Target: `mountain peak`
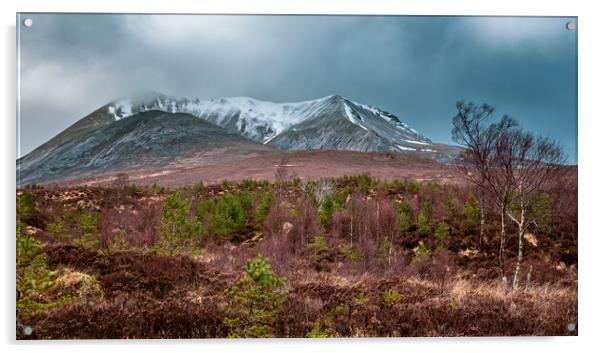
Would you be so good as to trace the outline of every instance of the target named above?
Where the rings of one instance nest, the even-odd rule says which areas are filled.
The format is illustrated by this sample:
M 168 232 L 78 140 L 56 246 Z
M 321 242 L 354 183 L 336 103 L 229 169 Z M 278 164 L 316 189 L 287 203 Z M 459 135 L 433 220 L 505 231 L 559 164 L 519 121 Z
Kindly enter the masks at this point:
M 382 143 L 376 150 L 415 150 L 417 144 L 427 145 L 432 142 L 411 128 L 394 115 L 368 105 L 355 102 L 336 94 L 313 100 L 288 103 L 277 103 L 241 96 L 219 98 L 208 100 L 170 96 L 156 91 L 150 91 L 125 99 L 115 100 L 108 105 L 107 111 L 116 121 L 147 110 L 158 110 L 173 113 L 185 113 L 193 115 L 260 143 L 269 144 L 278 136 L 292 129 L 298 131 L 303 122 L 327 120 L 344 118 L 359 130 L 362 135 L 367 134 L 366 139 L 377 138 L 391 142 Z M 348 144 L 354 144 L 351 139 Z M 313 134 L 323 133 L 319 131 Z M 364 148 L 370 150 L 370 146 Z
M 325 99 L 332 101 L 344 101 L 345 99 L 345 98 L 337 94 L 333 94 L 335 95 L 330 95 L 324 98 Z

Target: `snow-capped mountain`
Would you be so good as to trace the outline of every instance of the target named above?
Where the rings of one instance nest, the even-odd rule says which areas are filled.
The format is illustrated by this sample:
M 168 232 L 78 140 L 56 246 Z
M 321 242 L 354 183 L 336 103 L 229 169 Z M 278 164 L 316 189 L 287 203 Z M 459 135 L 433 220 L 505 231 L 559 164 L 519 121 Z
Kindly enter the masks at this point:
M 334 95 L 314 100 L 292 103 L 277 103 L 261 101 L 246 97 L 223 98 L 208 100 L 172 97 L 157 93 L 153 93 L 142 97 L 117 100 L 107 105 L 107 110 L 117 121 L 142 111 L 159 110 L 174 113 L 187 113 L 198 117 L 260 143 L 269 144 L 281 149 L 291 150 L 310 149 L 326 149 L 368 151 L 396 151 L 421 150 L 430 145 L 431 141 L 404 123 L 393 114 Z M 339 120 L 338 124 L 333 124 L 334 120 Z
M 253 141 L 190 114 L 155 111 L 135 113 L 126 119 L 115 120 L 110 116 L 98 111 L 79 121 L 43 145 L 17 161 L 17 185 L 24 185 L 30 183 L 45 183 L 77 178 L 82 178 L 120 172 L 146 172 L 173 167 L 209 165 L 219 162 L 234 162 L 257 155 L 276 153 L 275 149 Z
M 269 144 L 280 149 L 291 150 L 310 150 L 319 149 L 359 151 L 363 152 L 410 151 L 417 151 L 431 146 L 431 141 L 400 121 L 396 116 L 369 106 L 357 103 L 336 95 L 322 99 L 320 108 L 316 110 L 312 116 L 286 129 L 272 139 Z
M 206 100 L 172 97 L 156 93 L 150 95 L 111 102 L 86 116 L 17 161 L 17 185 L 94 177 L 125 171 L 150 171 L 211 165 L 218 163 L 235 163 L 254 156 L 270 156 L 284 151 L 327 150 L 369 152 L 417 152 L 424 158 L 447 162 L 451 153 L 445 145 L 435 144 L 388 112 L 335 95 L 314 100 L 295 103 L 271 103 L 243 97 Z

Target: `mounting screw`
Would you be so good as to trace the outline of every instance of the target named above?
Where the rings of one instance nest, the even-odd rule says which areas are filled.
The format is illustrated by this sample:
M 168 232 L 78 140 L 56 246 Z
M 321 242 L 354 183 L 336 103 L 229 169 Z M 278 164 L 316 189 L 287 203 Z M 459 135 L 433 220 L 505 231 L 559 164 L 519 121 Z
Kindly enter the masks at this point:
M 576 23 L 571 21 L 572 22 L 567 22 L 565 26 L 567 30 L 569 30 L 570 31 L 575 29 L 576 27 Z
M 33 20 L 31 18 L 27 18 L 23 20 L 23 25 L 28 28 L 32 26 L 33 24 Z

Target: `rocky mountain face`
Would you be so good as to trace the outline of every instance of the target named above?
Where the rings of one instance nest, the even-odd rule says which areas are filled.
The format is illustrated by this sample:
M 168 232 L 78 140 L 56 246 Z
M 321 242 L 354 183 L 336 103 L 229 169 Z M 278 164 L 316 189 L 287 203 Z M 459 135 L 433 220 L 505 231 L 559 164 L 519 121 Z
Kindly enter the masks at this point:
M 196 166 L 228 161 L 234 161 L 261 154 L 273 152 L 272 148 L 245 138 L 240 135 L 188 114 L 151 111 L 137 113 L 125 119 L 115 120 L 111 115 L 101 115 L 98 111 L 73 125 L 51 140 L 17 161 L 17 178 L 19 186 L 31 183 L 44 183 L 94 175 L 108 174 L 123 171 L 150 171 L 167 167 L 189 165 Z
M 274 153 L 278 151 L 329 150 L 368 152 L 418 152 L 432 159 L 445 160 L 449 151 L 446 146 L 436 144 L 407 125 L 394 115 L 379 109 L 334 95 L 315 100 L 293 103 L 271 103 L 244 97 L 224 98 L 204 101 L 199 99 L 181 98 L 152 93 L 143 96 L 111 102 L 78 121 L 50 140 L 17 161 L 17 184 L 43 183 L 130 170 L 150 170 L 178 166 L 199 166 L 240 160 L 252 156 Z

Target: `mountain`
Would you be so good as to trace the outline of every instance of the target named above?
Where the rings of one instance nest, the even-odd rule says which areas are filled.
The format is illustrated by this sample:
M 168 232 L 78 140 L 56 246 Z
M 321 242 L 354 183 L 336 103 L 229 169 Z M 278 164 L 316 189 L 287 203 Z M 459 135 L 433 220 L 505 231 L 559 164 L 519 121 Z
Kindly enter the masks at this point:
M 335 151 L 416 153 L 418 157 L 447 163 L 457 151 L 455 147 L 436 144 L 407 125 L 391 113 L 335 95 L 314 100 L 294 103 L 271 103 L 244 97 L 204 100 L 167 96 L 156 93 L 110 102 L 73 124 L 53 138 L 17 161 L 17 185 L 56 182 L 114 175 L 119 172 L 156 173 L 229 163 L 235 164 L 250 157 L 270 156 L 287 151 L 327 150 Z
M 258 142 L 286 150 L 324 149 L 337 150 L 348 150 L 368 152 L 429 150 L 431 141 L 404 123 L 394 115 L 379 109 L 334 95 L 315 100 L 293 103 L 277 103 L 261 101 L 245 97 L 223 98 L 205 101 L 197 99 L 171 97 L 156 92 L 142 97 L 121 100 L 110 103 L 107 109 L 117 119 L 122 119 L 142 111 L 158 110 L 191 114 Z
M 260 154 L 271 153 L 274 149 L 251 140 L 189 114 L 158 111 L 147 111 L 134 114 L 125 119 L 116 120 L 105 106 L 77 122 L 43 145 L 17 161 L 17 184 L 42 183 L 128 171 L 151 171 L 172 166 L 192 165 L 196 166 L 228 161 L 232 162 Z
M 286 150 L 309 150 L 318 149 L 358 151 L 362 152 L 415 151 L 432 145 L 431 141 L 403 123 L 395 116 L 372 107 L 353 102 L 337 95 L 322 100 L 319 108 L 315 110 L 311 116 L 296 124 L 284 130 L 269 141 L 269 145 Z

